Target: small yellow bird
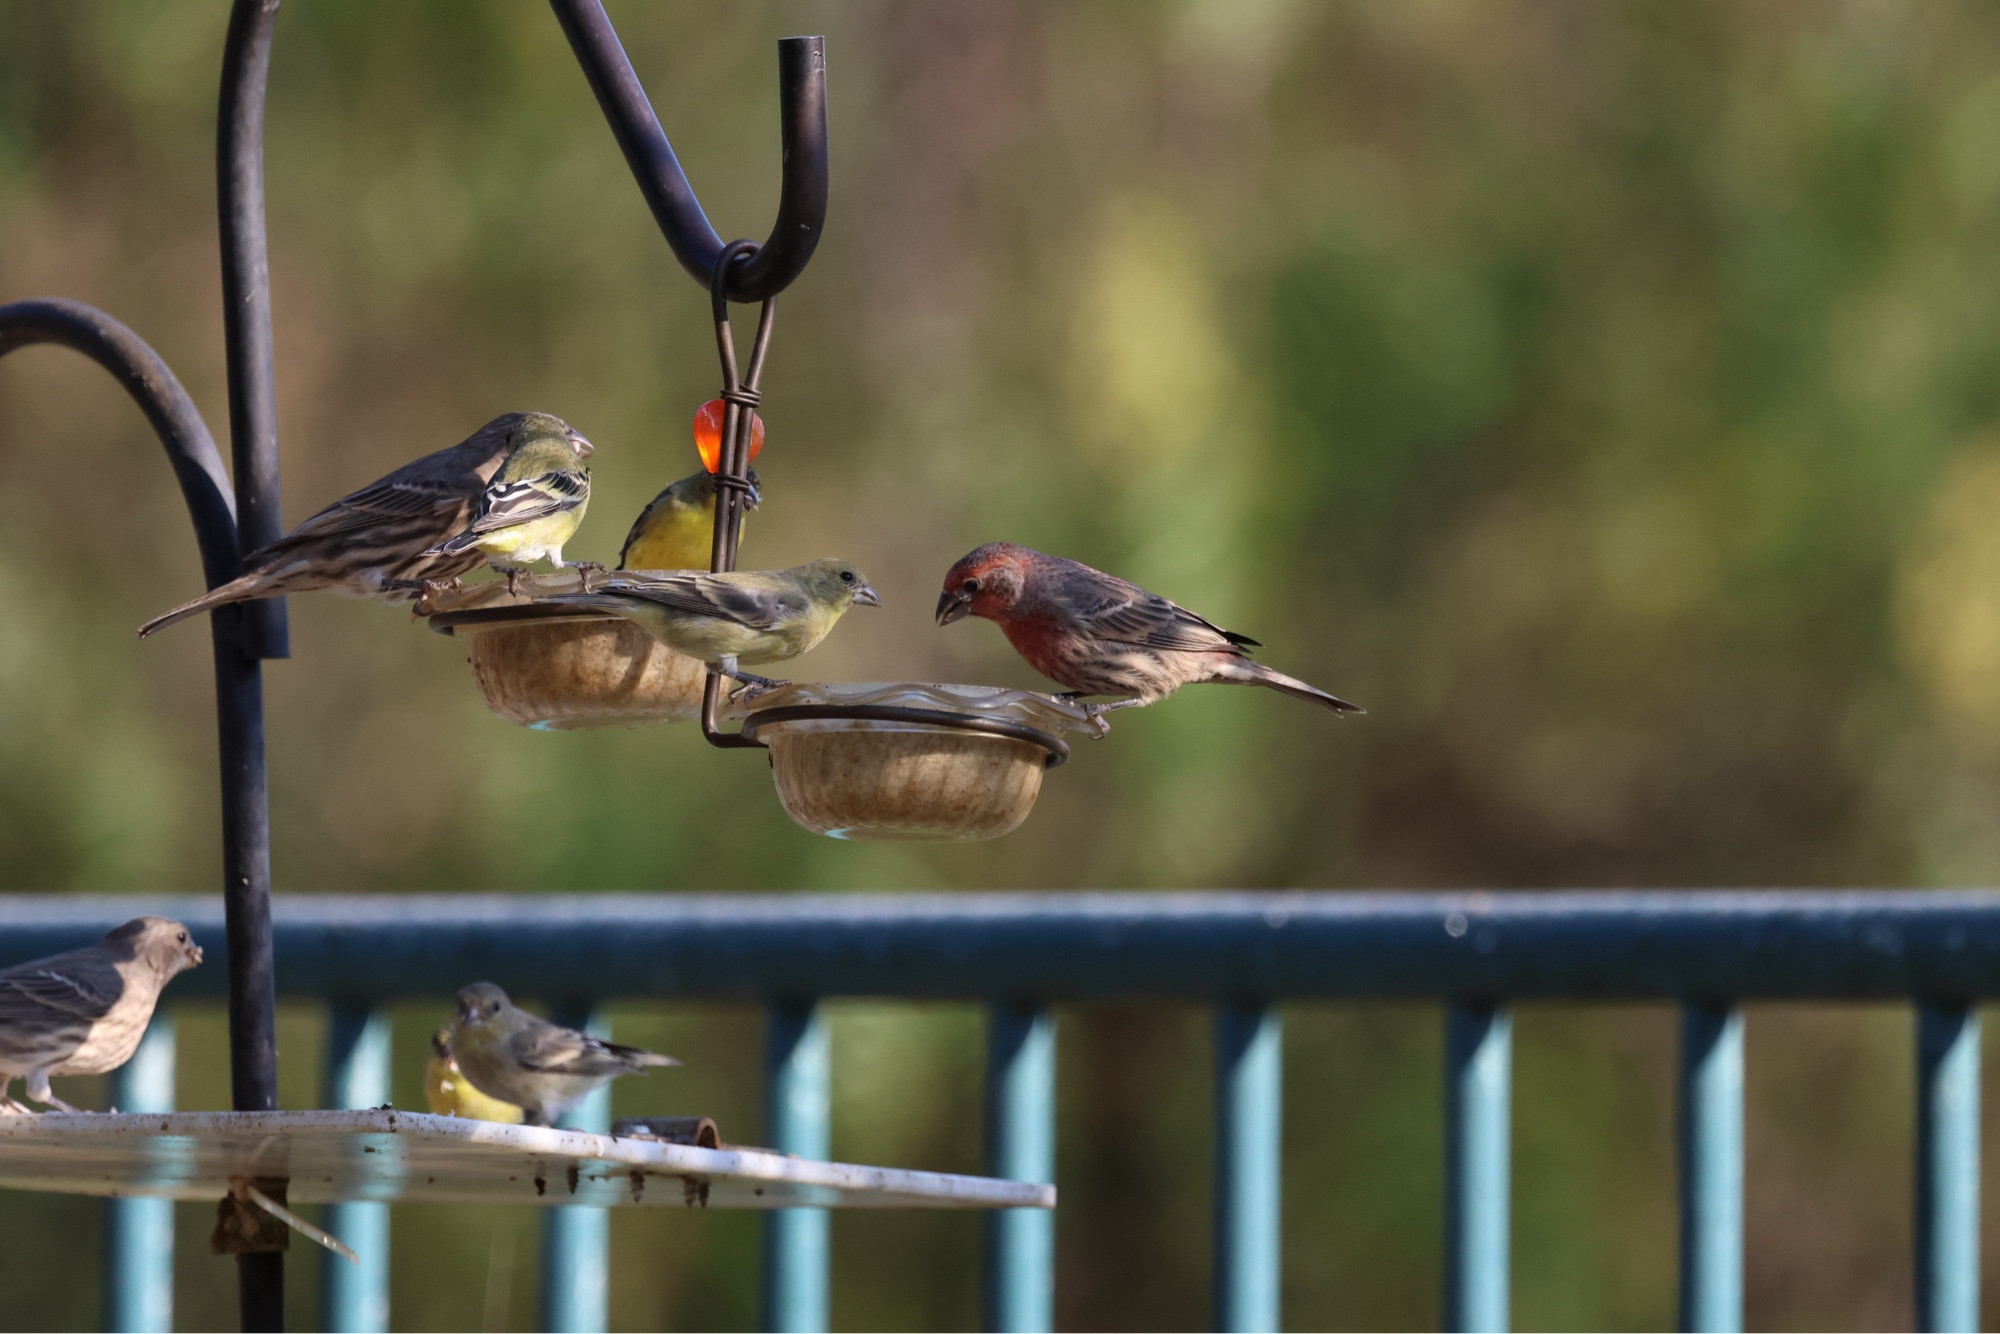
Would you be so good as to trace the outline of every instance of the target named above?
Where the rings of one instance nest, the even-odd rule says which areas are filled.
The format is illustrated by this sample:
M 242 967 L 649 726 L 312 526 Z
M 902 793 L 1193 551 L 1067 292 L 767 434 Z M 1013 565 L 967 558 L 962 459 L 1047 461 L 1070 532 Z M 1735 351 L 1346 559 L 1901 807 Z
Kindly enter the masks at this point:
M 653 1066 L 678 1066 L 677 1060 L 639 1048 L 610 1042 L 547 1021 L 514 1006 L 500 986 L 481 981 L 462 988 L 457 995 L 457 1015 L 448 1039 L 448 1048 L 464 1075 L 484 1094 L 522 1108 L 526 1125 L 551 1125 L 577 1103 L 614 1078 Z
M 712 560 L 717 493 L 714 476 L 704 468 L 667 486 L 648 504 L 635 521 L 621 549 L 619 570 L 707 570 Z M 744 500 L 745 511 L 756 509 L 761 501 L 761 482 L 755 470 L 747 472 L 750 489 Z
M 881 599 L 853 564 L 837 559 L 822 559 L 785 570 L 679 574 L 654 578 L 612 578 L 592 592 L 550 595 L 537 601 L 592 607 L 624 617 L 675 650 L 710 665 L 729 677 L 753 684 L 771 683 L 741 671 L 739 667 L 790 660 L 817 646 L 852 605 L 881 606 Z
M 426 1061 L 424 1087 L 426 1102 L 431 1112 L 442 1115 L 510 1124 L 520 1124 L 525 1116 L 521 1108 L 488 1096 L 473 1086 L 460 1069 L 452 1055 L 449 1046 L 451 1027 L 447 1026 L 436 1031 L 431 1040 L 431 1052 Z
M 562 547 L 576 531 L 585 514 L 590 492 L 590 472 L 581 462 L 593 453 L 593 445 L 559 418 L 539 413 L 525 417 L 510 454 L 480 497 L 475 515 L 468 529 L 434 547 L 425 554 L 452 555 L 472 550 L 483 552 L 494 567 L 509 575 L 510 591 L 521 570 L 500 563 L 502 558 L 523 562 L 541 559 L 562 567 Z

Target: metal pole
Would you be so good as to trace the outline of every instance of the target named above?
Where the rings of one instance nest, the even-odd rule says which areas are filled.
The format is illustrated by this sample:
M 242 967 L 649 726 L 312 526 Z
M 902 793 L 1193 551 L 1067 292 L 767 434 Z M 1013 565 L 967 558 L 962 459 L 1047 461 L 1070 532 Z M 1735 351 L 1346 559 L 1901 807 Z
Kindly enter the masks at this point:
M 1926 1003 L 1917 1008 L 1918 1087 L 1915 1213 L 1916 1328 L 1925 1331 L 1970 1331 L 1979 1328 L 1980 1250 L 1980 1019 L 1966 1004 Z
M 1218 1007 L 1215 1016 L 1216 1162 L 1213 1303 L 1215 1328 L 1227 1331 L 1274 1331 L 1279 1328 L 1281 1275 L 1282 1090 L 1282 1028 L 1280 1015 L 1267 1005 L 1230 1003 Z
M 1732 1005 L 1692 1002 L 1683 1006 L 1677 1119 L 1681 1249 L 1679 1329 L 1724 1334 L 1742 1329 L 1744 1142 L 1744 1025 L 1741 1011 Z
M 774 1003 L 768 1015 L 766 1137 L 778 1151 L 806 1158 L 825 1159 L 830 1153 L 830 1033 L 817 1005 L 809 1000 Z M 770 1211 L 763 1216 L 762 1327 L 769 1331 L 806 1332 L 826 1330 L 829 1319 L 829 1216 L 825 1209 L 794 1208 Z
M 235 0 L 228 29 L 218 115 L 217 176 L 228 391 L 240 552 L 249 553 L 283 536 L 269 268 L 264 199 L 264 117 L 270 58 L 279 0 Z M 273 598 L 246 604 L 244 647 L 252 658 L 283 658 L 289 656 L 285 599 Z
M 540 1328 L 553 1334 L 601 1334 L 608 1326 L 609 1252 L 609 1212 L 604 1208 L 562 1207 L 543 1210 Z M 564 1128 L 606 1134 L 611 1125 L 611 1087 L 601 1087 L 563 1117 L 558 1124 Z M 550 1006 L 552 1020 L 605 1039 L 610 1037 L 609 1019 L 597 1008 L 583 1003 L 561 1003 Z
M 277 456 L 274 377 L 263 190 L 263 117 L 277 0 L 236 0 L 226 38 L 218 117 L 217 174 L 226 349 L 240 553 L 260 547 L 282 533 Z M 246 606 L 230 617 L 211 617 L 216 638 L 218 731 L 223 784 L 224 896 L 229 957 L 229 1017 L 233 1106 L 238 1110 L 275 1110 L 277 1102 L 274 978 L 271 953 L 269 829 L 260 659 L 286 656 L 284 605 L 272 600 Z M 239 1255 L 239 1299 L 244 1330 L 280 1330 L 284 1320 L 282 1253 Z
M 1444 1328 L 1455 1331 L 1506 1331 L 1509 1321 L 1511 1018 L 1504 1006 L 1464 1002 L 1450 1007 L 1447 1028 L 1446 1109 L 1446 1235 Z
M 170 1199 L 127 1197 L 107 1201 L 104 1328 L 124 1334 L 169 1334 L 173 1327 L 174 1204 Z M 111 1077 L 112 1105 L 123 1112 L 171 1112 L 175 1101 L 175 1042 L 172 1014 L 158 1010 L 133 1057 Z
M 1056 1031 L 1054 1017 L 1045 1005 L 1000 1003 L 989 1010 L 985 1084 L 985 1166 L 991 1176 L 1050 1184 L 1054 1179 L 1056 1068 Z M 1014 1209 L 989 1212 L 985 1221 L 984 1328 L 1028 1334 L 1053 1329 L 1054 1269 L 1054 1214 L 1049 1210 Z
M 361 1260 L 357 1265 L 329 1252 L 322 1256 L 322 1327 L 337 1334 L 379 1334 L 389 1328 L 390 1210 L 386 1203 L 348 1201 L 328 1205 L 325 1228 L 353 1248 Z M 342 1109 L 375 1108 L 391 1102 L 392 1070 L 392 1028 L 388 1013 L 365 1005 L 337 1003 L 330 1010 L 327 1107 Z

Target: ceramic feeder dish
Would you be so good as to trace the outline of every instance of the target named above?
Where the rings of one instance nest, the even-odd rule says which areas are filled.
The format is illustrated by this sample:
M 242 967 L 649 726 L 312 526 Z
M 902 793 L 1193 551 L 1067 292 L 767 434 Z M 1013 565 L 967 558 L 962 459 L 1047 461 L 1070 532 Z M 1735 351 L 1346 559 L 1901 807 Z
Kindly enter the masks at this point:
M 577 591 L 580 575 L 566 571 L 521 579 L 522 596 L 509 596 L 504 581 L 485 582 L 421 601 L 417 609 L 436 630 L 464 638 L 475 679 L 491 710 L 508 722 L 543 730 L 577 730 L 690 720 L 700 715 L 705 668 L 700 662 L 672 650 L 624 619 L 587 610 L 532 604 L 530 595 Z
M 1033 808 L 1046 770 L 1067 760 L 1064 731 L 1090 731 L 1084 710 L 1041 695 L 993 687 L 916 683 L 834 684 L 798 683 L 741 701 L 729 711 L 743 720 L 742 735 L 768 747 L 780 803 L 795 822 L 811 831 L 842 839 L 960 841 L 996 838 L 1017 828 Z

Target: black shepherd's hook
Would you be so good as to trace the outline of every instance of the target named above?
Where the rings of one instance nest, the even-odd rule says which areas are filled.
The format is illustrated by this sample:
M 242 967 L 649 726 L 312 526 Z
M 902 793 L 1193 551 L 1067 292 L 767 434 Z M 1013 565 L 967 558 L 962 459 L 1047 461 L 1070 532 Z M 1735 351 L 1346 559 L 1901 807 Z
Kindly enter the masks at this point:
M 724 244 L 702 210 L 630 62 L 599 0 L 550 1 L 660 229 L 684 268 L 710 291 L 724 381 L 725 421 L 716 469 L 717 503 L 711 567 L 717 573 L 734 569 L 747 486 L 748 451 L 776 296 L 804 270 L 816 247 L 825 219 L 829 186 L 824 39 L 819 36 L 785 38 L 779 44 L 783 170 L 778 216 L 764 244 L 744 239 Z M 762 304 L 752 357 L 740 378 L 726 310 L 730 301 Z M 711 744 L 721 747 L 756 747 L 762 743 L 717 728 L 722 679 L 712 668 L 705 680 L 701 730 Z
M 700 206 L 615 31 L 598 0 L 550 0 L 554 10 L 660 228 L 682 266 L 706 289 L 712 284 L 725 247 Z M 808 36 L 781 39 L 778 43 L 783 162 L 778 215 L 768 238 L 745 263 L 730 266 L 725 297 L 739 303 L 761 302 L 780 293 L 803 271 L 815 250 L 825 219 L 829 185 L 824 37 Z

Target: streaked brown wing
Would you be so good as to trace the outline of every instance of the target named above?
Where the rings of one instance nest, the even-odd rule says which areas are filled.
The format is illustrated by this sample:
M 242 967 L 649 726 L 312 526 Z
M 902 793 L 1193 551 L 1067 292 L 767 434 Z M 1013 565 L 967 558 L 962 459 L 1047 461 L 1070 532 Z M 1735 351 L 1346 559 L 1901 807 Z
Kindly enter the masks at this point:
M 1235 637 L 1205 619 L 1165 599 L 1121 580 L 1115 583 L 1123 587 L 1104 587 L 1102 600 L 1077 608 L 1082 626 L 1095 638 L 1154 649 L 1196 651 L 1236 651 L 1242 637 Z
M 474 502 L 479 484 L 476 475 L 468 474 L 464 478 L 377 482 L 336 502 L 301 523 L 292 533 L 274 543 L 266 550 L 277 551 L 334 536 L 348 535 L 400 520 L 424 519 L 441 531 L 455 527 Z

